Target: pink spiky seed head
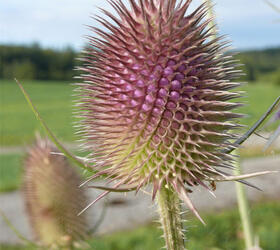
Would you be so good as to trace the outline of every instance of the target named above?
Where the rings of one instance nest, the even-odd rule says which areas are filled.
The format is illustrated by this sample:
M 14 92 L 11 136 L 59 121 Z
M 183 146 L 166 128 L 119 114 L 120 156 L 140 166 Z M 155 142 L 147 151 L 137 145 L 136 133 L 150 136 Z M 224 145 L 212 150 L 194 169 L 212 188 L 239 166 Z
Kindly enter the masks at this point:
M 28 215 L 32 230 L 37 241 L 44 245 L 49 247 L 54 245 L 58 247 L 69 246 L 83 239 L 86 235 L 87 226 L 85 214 L 77 216 L 80 211 L 85 207 L 87 201 L 84 189 L 78 188 L 82 180 L 73 168 L 67 162 L 65 156 L 54 154 L 59 152 L 52 146 L 48 140 L 44 139 L 38 139 L 36 143 L 28 152 L 25 160 L 24 169 L 24 179 L 23 188 L 26 207 L 26 211 Z
M 109 1 L 120 17 L 114 16 L 106 10 L 102 10 L 112 22 L 99 17 L 97 19 L 108 31 L 93 27 L 89 27 L 101 38 L 88 36 L 89 46 L 83 57 L 84 65 L 81 69 L 83 82 L 78 86 L 78 114 L 83 117 L 80 131 L 84 137 L 86 147 L 91 153 L 90 161 L 97 172 L 96 177 L 104 174 L 118 183 L 114 186 L 131 185 L 140 188 L 150 183 L 153 185 L 153 199 L 160 188 L 169 187 L 176 191 L 183 200 L 188 199 L 187 194 L 191 187 L 200 184 L 207 187 L 204 183 L 211 177 L 222 175 L 220 168 L 230 167 L 232 158 L 221 150 L 230 146 L 233 134 L 229 131 L 237 127 L 233 119 L 241 116 L 230 111 L 239 105 L 228 100 L 239 97 L 239 93 L 230 90 L 240 85 L 233 80 L 239 76 L 239 71 L 235 69 L 235 63 L 229 54 L 225 56 L 225 42 L 221 42 L 221 38 L 211 40 L 212 30 L 207 28 L 210 20 L 206 19 L 207 8 L 203 4 L 190 14 L 186 14 L 191 0 L 180 1 L 172 0 L 129 0 L 130 9 L 121 0 Z

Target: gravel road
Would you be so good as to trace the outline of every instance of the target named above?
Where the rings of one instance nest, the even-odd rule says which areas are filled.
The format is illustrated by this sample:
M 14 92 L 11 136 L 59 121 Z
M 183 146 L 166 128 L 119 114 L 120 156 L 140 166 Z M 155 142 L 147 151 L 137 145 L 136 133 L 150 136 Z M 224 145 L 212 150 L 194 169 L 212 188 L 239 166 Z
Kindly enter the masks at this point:
M 133 192 L 125 194 L 110 194 L 107 198 L 108 206 L 106 214 L 96 233 L 100 234 L 109 233 L 118 230 L 133 228 L 138 225 L 147 223 L 156 217 L 156 207 L 151 201 L 150 195 L 140 192 L 135 196 Z M 207 192 L 199 187 L 191 196 L 191 197 L 199 211 L 216 211 L 223 208 L 235 206 L 236 202 L 234 183 L 228 182 L 226 183 L 219 183 L 215 192 L 216 198 L 212 196 Z M 23 201 L 20 191 L 0 194 L 0 203 L 1 208 L 12 223 L 25 237 L 31 239 L 31 231 L 25 214 Z M 249 199 L 255 201 L 265 198 L 268 199 L 280 199 L 280 173 L 253 178 L 250 182 L 264 190 L 260 191 L 251 188 L 247 188 Z M 248 159 L 242 162 L 243 172 L 250 173 L 255 171 L 272 170 L 280 170 L 280 155 L 272 157 Z M 19 242 L 16 236 L 4 222 L 0 217 L 0 243 L 5 243 L 14 244 Z M 95 225 L 102 212 L 105 200 L 102 200 L 89 209 L 87 215 L 92 223 L 91 228 Z M 90 200 L 94 199 L 98 195 L 98 191 L 89 190 L 88 193 Z

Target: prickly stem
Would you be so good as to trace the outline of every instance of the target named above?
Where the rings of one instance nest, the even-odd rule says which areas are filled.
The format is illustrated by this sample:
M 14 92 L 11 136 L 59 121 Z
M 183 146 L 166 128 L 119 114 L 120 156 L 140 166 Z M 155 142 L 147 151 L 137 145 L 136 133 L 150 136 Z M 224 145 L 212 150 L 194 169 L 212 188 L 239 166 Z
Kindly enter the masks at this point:
M 254 242 L 253 225 L 252 227 L 251 219 L 249 213 L 249 207 L 247 195 L 245 191 L 244 185 L 240 182 L 236 182 L 236 191 L 238 203 L 239 211 L 243 228 L 244 232 L 245 238 L 246 249 L 249 250 L 253 248 Z M 215 20 L 215 16 L 213 8 L 213 5 L 211 0 L 203 0 L 207 5 L 209 9 L 208 14 L 209 12 L 209 18 L 213 19 L 212 20 L 211 25 L 213 25 L 213 34 L 214 34 L 213 38 L 216 38 L 218 33 L 217 32 Z M 241 166 L 239 161 L 236 161 L 234 173 L 237 177 L 238 176 L 242 174 Z M 237 149 L 236 151 L 237 155 L 239 155 L 239 151 Z
M 254 243 L 254 238 L 253 227 L 251 222 L 249 205 L 246 193 L 244 187 L 243 183 L 236 182 L 236 189 L 238 204 L 242 225 L 244 233 L 246 249 L 248 250 L 253 249 Z M 237 161 L 235 165 L 235 169 L 234 172 L 236 175 L 240 175 L 242 171 L 241 172 L 241 167 L 239 162 Z
M 166 188 L 162 188 L 158 193 L 157 197 L 158 209 L 159 214 L 162 227 L 167 250 L 181 250 L 185 249 L 184 242 L 184 238 L 183 227 L 181 217 L 180 205 L 180 201 L 176 193 L 172 192 L 171 190 Z

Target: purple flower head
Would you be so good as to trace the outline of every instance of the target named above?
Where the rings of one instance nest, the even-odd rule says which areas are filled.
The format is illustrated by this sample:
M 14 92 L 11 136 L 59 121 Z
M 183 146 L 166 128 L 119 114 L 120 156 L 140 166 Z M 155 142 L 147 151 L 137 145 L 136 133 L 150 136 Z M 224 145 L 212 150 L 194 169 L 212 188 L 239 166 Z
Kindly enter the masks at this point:
M 87 150 L 92 151 L 90 160 L 97 173 L 95 177 L 106 175 L 116 181 L 115 188 L 128 184 L 138 190 L 148 184 L 153 184 L 153 199 L 159 189 L 167 187 L 177 192 L 182 199 L 186 200 L 187 194 L 196 184 L 209 188 L 206 184 L 214 176 L 222 176 L 225 167 L 230 167 L 232 157 L 221 150 L 231 145 L 230 141 L 233 137 L 230 131 L 236 128 L 233 119 L 241 117 L 230 110 L 239 105 L 229 100 L 240 96 L 230 90 L 240 84 L 233 82 L 239 73 L 232 64 L 228 56 L 223 56 L 224 49 L 220 42 L 214 43 L 208 40 L 211 30 L 207 31 L 208 20 L 204 19 L 207 9 L 203 4 L 192 13 L 188 13 L 191 0 L 178 1 L 174 0 L 129 0 L 130 9 L 121 0 L 109 1 L 119 15 L 117 17 L 104 10 L 112 22 L 99 18 L 100 23 L 110 31 L 108 33 L 98 28 L 93 28 L 102 38 L 89 37 L 89 49 L 84 56 L 85 61 L 82 78 L 85 82 L 80 84 L 79 115 L 82 115 L 81 131 L 86 141 Z

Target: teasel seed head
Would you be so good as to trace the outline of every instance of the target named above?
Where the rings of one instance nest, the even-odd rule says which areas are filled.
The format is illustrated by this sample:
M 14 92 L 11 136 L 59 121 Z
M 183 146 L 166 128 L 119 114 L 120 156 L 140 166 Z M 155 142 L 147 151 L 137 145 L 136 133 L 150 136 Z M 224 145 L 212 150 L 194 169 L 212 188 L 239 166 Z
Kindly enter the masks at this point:
M 238 128 L 233 119 L 241 117 L 231 111 L 241 104 L 230 101 L 241 94 L 230 90 L 240 85 L 233 80 L 239 77 L 240 71 L 235 69 L 236 63 L 227 51 L 227 44 L 222 37 L 211 39 L 213 29 L 208 26 L 211 21 L 206 18 L 207 8 L 204 3 L 191 13 L 187 14 L 191 0 L 178 1 L 174 0 L 129 0 L 130 9 L 120 0 L 108 0 L 118 14 L 118 18 L 106 10 L 102 10 L 112 22 L 100 17 L 96 18 L 105 29 L 89 27 L 97 36 L 88 36 L 88 47 L 83 56 L 84 63 L 81 76 L 83 83 L 78 84 L 78 113 L 82 118 L 80 131 L 85 140 L 84 146 L 90 151 L 89 161 L 97 172 L 92 178 L 104 175 L 115 183 L 113 187 L 117 188 L 124 185 L 134 187 L 137 191 L 148 184 L 153 184 L 153 199 L 160 188 L 169 188 L 177 192 L 180 198 L 185 201 L 197 215 L 196 211 L 189 199 L 188 194 L 195 185 L 202 185 L 211 191 L 207 183 L 219 176 L 225 176 L 224 168 L 231 168 L 232 157 L 221 150 L 233 146 L 231 142 L 234 137 L 232 130 Z
M 33 232 L 39 242 L 46 246 L 57 246 L 59 247 L 72 245 L 81 240 L 86 236 L 87 225 L 85 215 L 77 216 L 86 204 L 86 198 L 84 190 L 79 187 L 81 180 L 79 176 L 67 162 L 65 157 L 54 153 L 59 152 L 45 139 L 38 139 L 35 145 L 29 151 L 26 158 L 24 166 L 24 183 L 23 188 L 27 214 L 28 214 Z

